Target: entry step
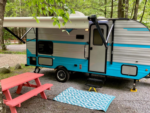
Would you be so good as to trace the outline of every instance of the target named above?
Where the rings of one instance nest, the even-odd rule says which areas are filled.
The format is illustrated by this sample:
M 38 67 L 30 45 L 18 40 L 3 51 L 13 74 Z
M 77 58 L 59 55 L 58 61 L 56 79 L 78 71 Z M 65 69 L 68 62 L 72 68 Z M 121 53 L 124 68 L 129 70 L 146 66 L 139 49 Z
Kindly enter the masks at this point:
M 94 78 L 88 78 L 85 85 L 90 86 L 88 87 L 101 88 L 103 86 L 104 82 L 102 79 Z

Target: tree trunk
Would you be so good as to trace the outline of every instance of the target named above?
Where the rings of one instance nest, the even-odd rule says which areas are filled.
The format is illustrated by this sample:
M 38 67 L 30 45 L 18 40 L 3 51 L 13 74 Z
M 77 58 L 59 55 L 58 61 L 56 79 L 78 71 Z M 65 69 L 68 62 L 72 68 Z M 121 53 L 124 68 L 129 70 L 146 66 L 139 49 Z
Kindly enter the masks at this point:
M 128 10 L 129 4 L 129 0 L 125 0 L 125 18 L 128 18 Z
M 2 42 L 3 42 L 2 38 L 4 37 L 2 37 L 3 31 L 2 32 L 3 27 L 3 22 L 5 9 L 6 1 L 8 0 L 0 0 L 0 46 L 2 47 L 3 46 Z
M 111 14 L 110 18 L 114 17 L 113 16 L 113 0 L 112 1 L 111 12 Z
M 124 11 L 123 6 L 124 0 L 118 0 L 118 18 L 124 18 Z
M 145 8 L 147 3 L 147 0 L 145 0 L 145 3 L 142 15 L 140 22 L 142 22 L 143 17 L 145 12 Z
M 19 31 L 19 35 L 18 35 L 20 39 L 22 36 L 22 28 L 19 28 L 18 31 Z M 19 40 L 18 39 L 20 45 L 21 44 L 23 43 Z
M 139 4 L 139 0 L 136 0 L 135 8 L 134 13 L 133 20 L 137 20 L 138 10 Z
M 130 17 L 132 20 L 134 9 L 135 11 L 135 2 L 133 2 L 133 6 L 131 14 L 131 17 Z
M 18 36 L 18 28 L 16 26 L 14 29 L 14 33 Z M 14 39 L 14 43 L 17 43 L 18 41 L 18 39 L 17 41 L 15 37 Z
M 7 49 L 4 41 L 5 41 L 4 38 L 4 33 L 2 29 L 2 47 L 1 45 L 2 49 L 2 50 L 6 50 Z
M 4 17 L 5 7 L 7 0 L 0 0 L 0 46 L 2 46 L 2 37 L 3 39 L 2 35 L 3 23 Z M 1 113 L 5 113 L 6 112 L 4 107 L 3 106 L 3 98 L 1 93 L 0 94 L 0 108 L 3 108 L 1 109 L 0 109 Z M 0 86 L 0 93 L 1 91 L 2 93 L 1 83 Z
M 107 16 L 107 12 L 106 14 L 107 10 L 107 6 L 105 6 L 105 18 Z M 107 0 L 105 0 L 105 5 L 107 4 Z
M 23 28 L 23 36 L 26 32 L 26 28 Z M 26 43 L 26 35 L 23 39 Z

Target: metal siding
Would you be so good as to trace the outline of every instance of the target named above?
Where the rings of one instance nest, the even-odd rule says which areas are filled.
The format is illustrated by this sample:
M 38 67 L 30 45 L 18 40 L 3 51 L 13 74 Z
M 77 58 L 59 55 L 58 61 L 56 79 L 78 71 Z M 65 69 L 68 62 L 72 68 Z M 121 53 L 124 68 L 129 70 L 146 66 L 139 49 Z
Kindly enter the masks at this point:
M 111 46 L 108 46 L 107 51 L 107 61 L 110 61 L 111 59 Z M 112 32 L 111 32 L 108 42 L 108 44 L 111 44 L 112 42 Z M 108 33 L 112 25 L 112 21 L 108 21 L 108 26 L 109 26 L 108 31 Z M 107 68 L 107 67 L 106 66 L 106 68 Z
M 32 42 L 27 42 L 27 50 L 28 50 L 32 53 L 30 54 L 35 54 L 36 52 L 36 42 L 30 41 Z M 27 54 L 29 54 L 28 52 Z
M 53 50 L 53 56 L 66 57 L 73 58 L 77 58 L 84 59 L 84 50 L 84 45 L 70 44 L 55 43 L 53 43 L 53 47 L 54 45 Z M 85 57 L 89 57 L 88 56 L 88 50 L 86 49 L 87 51 L 85 53 L 86 53 Z M 88 47 L 88 45 L 86 45 L 86 47 L 87 49 Z M 46 56 L 50 56 L 52 55 L 48 55 Z M 41 55 L 43 54 L 38 54 Z
M 69 34 L 65 31 L 66 32 L 62 32 L 63 29 L 48 29 L 44 28 L 46 29 L 42 28 L 44 29 L 39 29 L 39 41 L 40 39 L 43 40 L 54 40 L 58 41 L 56 40 L 61 41 L 68 41 L 83 42 L 88 42 L 89 38 L 89 32 L 87 31 L 84 30 L 86 29 L 73 29 Z M 84 39 L 76 39 L 76 35 L 84 35 Z
M 122 28 L 144 28 L 146 27 L 142 24 L 136 21 L 132 20 L 116 20 L 115 25 L 116 28 L 119 28 L 117 27 Z
M 36 38 L 35 34 L 36 30 L 35 33 L 33 29 L 34 29 L 33 27 L 28 33 L 27 35 L 27 39 L 32 39 Z M 27 28 L 27 30 L 29 29 L 31 28 Z
M 114 44 L 113 57 L 113 62 L 117 62 L 130 63 L 139 64 L 150 65 L 150 47 L 149 49 L 150 43 L 150 32 L 148 31 L 143 31 L 144 29 L 146 30 L 147 28 L 142 24 L 138 22 L 131 20 L 117 20 L 115 26 Z M 109 52 L 108 50 L 108 54 L 110 54 Z M 140 30 L 142 31 L 139 31 Z
M 131 63 L 141 64 L 150 65 L 150 59 L 149 61 L 150 57 L 150 56 L 149 52 L 150 54 L 150 49 L 148 48 L 141 48 L 125 47 L 114 47 L 114 52 L 113 50 L 114 58 L 114 62 L 118 62 Z

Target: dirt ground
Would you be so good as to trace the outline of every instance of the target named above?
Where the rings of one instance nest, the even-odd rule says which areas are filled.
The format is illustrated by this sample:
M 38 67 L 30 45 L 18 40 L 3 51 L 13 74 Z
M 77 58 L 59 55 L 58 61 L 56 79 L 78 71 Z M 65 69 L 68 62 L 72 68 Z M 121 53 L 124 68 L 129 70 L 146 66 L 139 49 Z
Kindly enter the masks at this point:
M 91 110 L 89 109 L 76 106 L 58 102 L 52 100 L 52 99 L 66 89 L 70 87 L 72 87 L 81 90 L 87 90 L 87 87 L 84 85 L 86 81 L 87 75 L 88 74 L 80 73 L 74 73 L 71 77 L 69 81 L 65 83 L 61 83 L 57 81 L 56 80 L 54 75 L 55 75 L 54 71 L 50 71 L 49 69 L 41 69 L 43 70 L 39 73 L 43 73 L 46 75 L 40 78 L 42 84 L 49 83 L 53 84 L 53 88 L 49 91 L 45 91 L 48 98 L 48 100 L 41 99 L 40 95 L 39 95 L 28 100 L 23 103 L 22 103 L 20 108 L 17 108 L 18 113 L 103 113 L 103 111 Z M 106 82 L 104 86 L 101 88 L 96 90 L 100 93 L 112 95 L 117 97 L 112 101 L 106 113 L 149 113 L 150 111 L 150 91 L 148 90 L 150 87 L 150 80 L 148 79 L 142 79 L 137 85 L 138 92 L 130 92 L 130 88 L 132 88 L 133 81 L 132 80 L 117 78 L 108 77 Z M 16 91 L 16 87 L 10 90 L 11 94 L 12 94 L 13 98 L 19 96 L 14 92 Z M 25 87 L 23 87 L 22 93 L 24 93 L 32 89 Z M 7 107 L 7 113 L 10 113 L 9 107 Z M 30 82 L 33 83 L 34 81 Z
M 0 54 L 0 67 L 4 66 L 8 66 L 12 67 L 16 65 L 17 63 L 22 64 L 26 64 L 26 55 L 16 54 Z

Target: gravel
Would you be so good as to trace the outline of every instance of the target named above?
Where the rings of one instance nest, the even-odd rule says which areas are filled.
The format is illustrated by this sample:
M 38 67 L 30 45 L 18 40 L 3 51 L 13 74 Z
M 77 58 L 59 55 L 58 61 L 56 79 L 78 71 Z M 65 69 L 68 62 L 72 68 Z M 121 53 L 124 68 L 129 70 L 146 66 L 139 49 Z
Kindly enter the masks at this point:
M 42 77 L 41 76 L 40 80 L 42 84 L 49 83 L 53 84 L 53 88 L 49 91 L 45 91 L 48 98 L 48 100 L 41 99 L 40 95 L 39 95 L 28 100 L 23 103 L 22 104 L 20 108 L 17 108 L 18 113 L 104 113 L 103 111 L 91 110 L 89 109 L 63 103 L 54 101 L 52 99 L 66 89 L 70 87 L 72 87 L 81 90 L 86 90 L 86 92 L 88 88 L 84 85 L 86 81 L 87 74 L 81 73 L 74 73 L 71 77 L 69 81 L 65 83 L 61 83 L 57 81 L 56 80 L 54 75 L 55 75 L 54 71 L 51 71 L 48 69 L 43 68 L 40 73 L 44 73 L 46 75 Z M 116 96 L 116 97 L 110 105 L 107 111 L 107 113 L 149 113 L 150 109 L 150 91 L 149 93 L 150 80 L 148 79 L 141 79 L 137 84 L 137 86 L 138 92 L 130 92 L 130 88 L 132 88 L 133 80 L 131 80 L 119 78 L 108 77 L 106 82 L 104 86 L 101 88 L 96 90 L 100 93 Z M 17 87 L 10 89 L 13 98 L 18 96 L 15 92 L 17 88 Z M 23 86 L 22 93 L 28 92 L 32 88 L 24 87 Z M 7 107 L 7 113 L 10 113 L 9 107 Z M 32 84 L 35 81 L 31 81 Z
M 7 50 L 10 51 L 20 51 L 21 52 L 26 50 L 26 44 L 22 44 L 18 45 L 7 45 Z
M 14 54 L 0 54 L 0 67 L 4 66 L 8 66 L 12 67 L 16 65 L 17 63 L 22 64 L 26 64 L 26 55 Z

